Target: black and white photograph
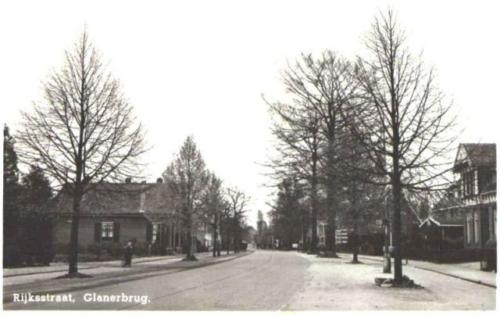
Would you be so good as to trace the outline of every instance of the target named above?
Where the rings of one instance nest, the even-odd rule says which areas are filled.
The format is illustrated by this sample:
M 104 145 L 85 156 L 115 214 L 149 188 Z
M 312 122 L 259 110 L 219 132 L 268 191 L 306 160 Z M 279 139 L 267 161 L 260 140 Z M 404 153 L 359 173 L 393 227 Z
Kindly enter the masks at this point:
M 431 311 L 496 311 L 497 257 L 497 146 L 500 134 L 500 108 L 497 94 L 500 70 L 500 2 L 492 0 L 468 1 L 340 0 L 206 0 L 167 1 L 157 0 L 4 0 L 0 2 L 0 120 L 3 129 L 2 236 L 3 310 L 126 311 L 257 311 L 262 312 Z

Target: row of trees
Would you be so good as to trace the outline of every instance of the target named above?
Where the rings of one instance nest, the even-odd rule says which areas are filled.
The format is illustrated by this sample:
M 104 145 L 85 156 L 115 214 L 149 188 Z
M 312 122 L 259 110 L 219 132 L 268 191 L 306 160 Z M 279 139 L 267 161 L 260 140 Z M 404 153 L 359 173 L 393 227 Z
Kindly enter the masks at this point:
M 52 187 L 57 190 L 63 188 L 73 198 L 68 258 L 69 265 L 67 277 L 71 278 L 85 276 L 78 273 L 78 236 L 81 204 L 84 196 L 104 182 L 120 182 L 129 177 L 140 177 L 144 165 L 140 163 L 141 158 L 148 149 L 143 128 L 133 113 L 133 108 L 122 93 L 120 86 L 102 62 L 100 54 L 91 43 L 87 33 L 83 32 L 73 49 L 66 51 L 64 63 L 60 70 L 52 72 L 43 86 L 44 98 L 41 102 L 35 103 L 31 111 L 22 113 L 22 122 L 16 136 L 20 161 L 27 165 L 34 165 L 48 176 Z M 242 222 L 248 199 L 244 194 L 235 189 L 222 189 L 220 179 L 206 170 L 203 160 L 192 139 L 188 138 L 176 158 L 163 174 L 166 182 L 175 191 L 185 229 L 191 236 L 195 224 L 205 216 L 214 226 L 225 226 L 226 236 L 231 227 Z M 6 242 L 12 243 L 10 237 L 15 238 L 16 221 L 4 218 L 6 229 Z M 15 200 L 5 210 L 7 216 L 18 213 Z M 187 259 L 193 259 L 192 246 L 193 238 L 189 237 Z M 17 173 L 4 171 L 4 177 L 12 173 L 13 182 Z M 16 196 L 9 191 L 5 191 L 4 196 Z M 230 235 L 238 235 L 238 231 Z
M 279 184 L 279 191 L 275 206 L 274 218 L 284 211 L 299 213 L 299 209 L 308 209 L 309 225 L 312 232 L 310 252 L 317 252 L 317 226 L 318 214 L 323 208 L 328 221 L 326 242 L 327 252 L 330 256 L 336 256 L 335 237 L 336 221 L 340 215 L 355 230 L 371 217 L 383 217 L 378 211 L 387 203 L 391 210 L 390 214 L 395 262 L 394 280 L 397 285 L 402 282 L 401 248 L 401 219 L 402 205 L 406 195 L 425 193 L 443 188 L 446 181 L 441 177 L 447 170 L 442 159 L 455 139 L 449 134 L 455 118 L 450 116 L 451 104 L 444 101 L 443 95 L 436 86 L 434 71 L 427 69 L 419 57 L 411 54 L 405 43 L 405 35 L 398 24 L 391 10 L 376 18 L 366 39 L 366 54 L 349 60 L 329 50 L 317 57 L 304 53 L 295 64 L 291 65 L 283 72 L 282 77 L 288 99 L 276 102 L 268 102 L 274 121 L 273 132 L 277 139 L 277 155 L 270 165 Z M 295 190 L 305 196 L 301 199 L 293 194 Z M 301 216 L 295 215 L 296 221 Z M 281 219 L 280 224 L 287 223 Z
M 44 213 L 47 205 L 53 194 L 50 184 L 42 169 L 36 166 L 31 166 L 28 173 L 20 177 L 18 166 L 18 159 L 15 147 L 15 140 L 10 134 L 8 126 L 4 126 L 3 180 L 4 186 L 3 212 L 4 232 L 4 256 L 3 264 L 7 267 L 20 265 L 24 263 L 47 263 L 50 258 L 51 234 L 51 222 Z
M 175 158 L 163 173 L 164 180 L 174 193 L 179 211 L 177 215 L 182 219 L 184 229 L 187 233 L 185 249 L 187 253 L 186 260 L 195 260 L 193 243 L 195 239 L 193 233 L 197 224 L 202 223 L 209 225 L 213 233 L 212 238 L 214 243 L 213 250 L 213 256 L 220 256 L 221 245 L 229 252 L 231 244 L 237 252 L 242 240 L 242 234 L 245 228 L 245 214 L 250 199 L 241 191 L 232 187 L 223 187 L 222 180 L 206 168 L 205 162 L 192 137 L 188 137 Z M 222 245 L 218 240 L 220 239 L 225 240 Z

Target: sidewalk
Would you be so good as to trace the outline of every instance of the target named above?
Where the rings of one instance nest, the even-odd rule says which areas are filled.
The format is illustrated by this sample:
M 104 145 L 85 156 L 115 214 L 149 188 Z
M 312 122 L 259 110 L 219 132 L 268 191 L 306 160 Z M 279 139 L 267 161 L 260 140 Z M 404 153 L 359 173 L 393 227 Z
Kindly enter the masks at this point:
M 441 264 L 424 261 L 408 260 L 408 265 L 404 265 L 407 260 L 403 259 L 403 266 L 410 266 L 419 269 L 435 272 L 468 281 L 496 288 L 496 272 L 490 272 L 480 271 L 479 262 L 467 263 L 443 263 Z M 384 257 L 376 256 L 360 255 L 358 256 L 361 261 L 364 259 L 382 263 Z M 340 253 L 339 256 L 344 257 L 351 257 L 353 254 Z
M 67 271 L 68 267 L 68 263 L 59 262 L 51 263 L 50 266 L 27 267 L 13 268 L 3 268 L 3 278 L 7 278 L 12 277 L 46 273 L 62 272 Z M 104 261 L 82 262 L 78 264 L 79 270 L 83 270 L 101 267 L 106 266 L 110 266 L 121 267 L 123 260 L 114 260 L 112 261 Z M 177 255 L 173 256 L 171 255 L 169 256 L 158 256 L 138 257 L 133 259 L 133 264 L 138 264 L 146 262 L 161 260 L 176 259 L 182 258 L 184 255 Z
M 203 253 L 195 254 L 199 261 L 182 261 L 183 256 L 146 257 L 133 259 L 132 267 L 128 268 L 121 267 L 121 261 L 96 262 L 80 264 L 85 268 L 79 268 L 84 273 L 92 276 L 92 278 L 72 279 L 56 279 L 56 277 L 66 274 L 67 270 L 67 266 L 58 264 L 54 266 L 27 268 L 26 273 L 22 273 L 15 275 L 4 277 L 3 286 L 4 291 L 3 298 L 4 303 L 9 303 L 12 299 L 12 294 L 21 292 L 42 293 L 56 293 L 67 292 L 78 290 L 87 289 L 150 277 L 160 274 L 165 274 L 178 272 L 189 269 L 202 267 L 234 259 L 251 253 L 251 251 L 236 254 L 231 252 L 228 256 L 223 252 L 221 257 L 212 258 L 211 253 Z M 36 268 L 40 268 L 38 273 Z
M 456 277 L 422 269 L 418 267 L 411 261 L 403 267 L 403 273 L 422 288 L 389 288 L 376 285 L 374 281 L 376 277 L 392 278 L 391 274 L 382 274 L 382 257 L 359 256 L 361 264 L 351 264 L 352 254 L 340 254 L 341 258 L 326 258 L 300 253 L 298 255 L 311 262 L 307 272 L 305 286 L 292 297 L 289 304 L 285 306 L 283 310 L 303 311 L 331 310 L 342 311 L 397 311 L 406 310 L 410 311 L 473 310 L 485 310 L 492 311 L 496 309 L 496 288 L 463 280 Z

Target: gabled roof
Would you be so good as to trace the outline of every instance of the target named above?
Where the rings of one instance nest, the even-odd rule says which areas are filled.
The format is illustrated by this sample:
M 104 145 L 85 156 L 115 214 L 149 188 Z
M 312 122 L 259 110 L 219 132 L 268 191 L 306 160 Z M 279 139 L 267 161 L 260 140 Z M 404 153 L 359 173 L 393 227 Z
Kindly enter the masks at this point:
M 439 220 L 431 216 L 430 216 L 421 222 L 419 226 L 420 228 L 426 225 L 427 224 L 431 224 L 435 225 L 439 227 L 463 227 L 463 223 L 461 222 L 453 221 Z
M 173 212 L 174 208 L 173 195 L 167 184 L 159 183 L 103 183 L 98 185 L 93 189 L 86 193 L 83 197 L 80 210 L 82 214 L 116 215 L 123 214 L 168 214 Z M 69 193 L 63 189 L 54 200 L 54 211 L 60 213 L 71 213 L 73 199 Z
M 457 154 L 454 165 L 455 169 L 459 168 L 464 165 L 472 167 L 483 166 L 489 166 L 496 167 L 496 143 L 461 143 L 458 149 Z

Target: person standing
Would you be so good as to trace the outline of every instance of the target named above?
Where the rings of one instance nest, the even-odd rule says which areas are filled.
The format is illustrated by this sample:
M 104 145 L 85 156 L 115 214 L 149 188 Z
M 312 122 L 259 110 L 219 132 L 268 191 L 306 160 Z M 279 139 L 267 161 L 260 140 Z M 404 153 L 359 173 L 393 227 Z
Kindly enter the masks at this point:
M 131 267 L 131 263 L 133 254 L 133 245 L 132 241 L 128 241 L 125 247 L 124 248 L 124 262 L 123 267 Z

